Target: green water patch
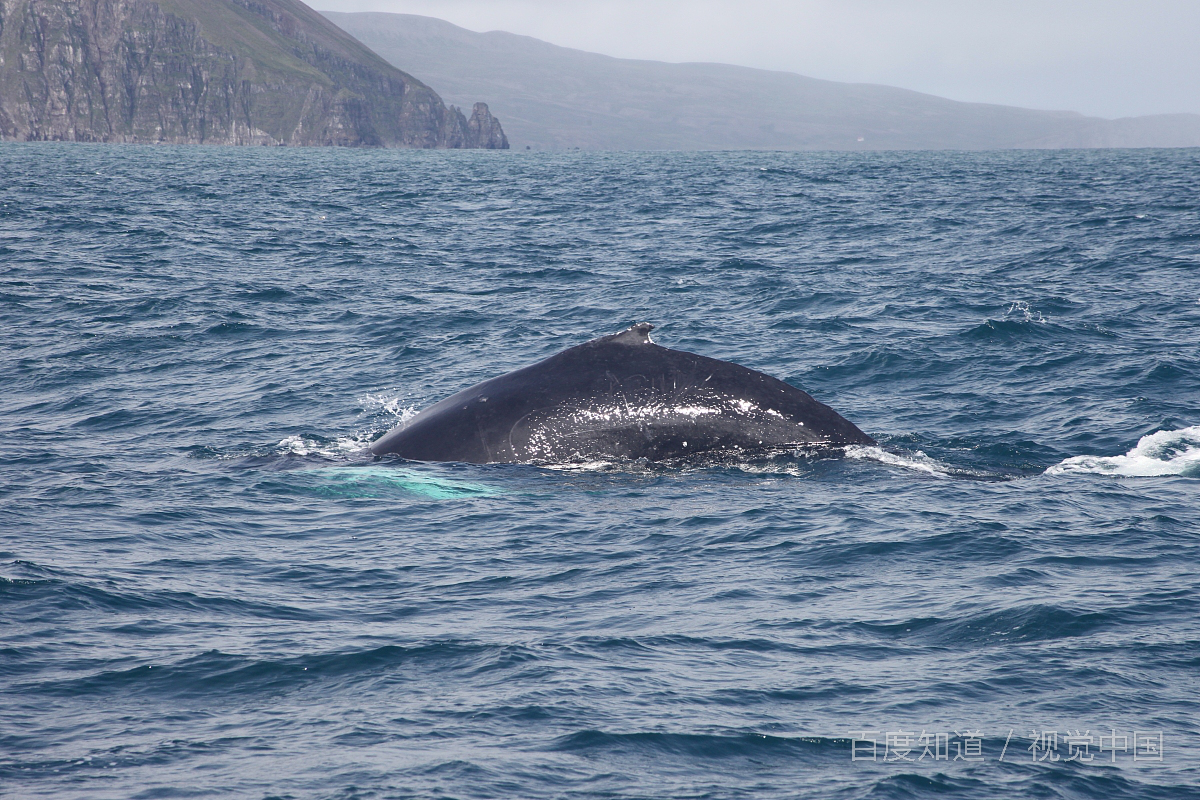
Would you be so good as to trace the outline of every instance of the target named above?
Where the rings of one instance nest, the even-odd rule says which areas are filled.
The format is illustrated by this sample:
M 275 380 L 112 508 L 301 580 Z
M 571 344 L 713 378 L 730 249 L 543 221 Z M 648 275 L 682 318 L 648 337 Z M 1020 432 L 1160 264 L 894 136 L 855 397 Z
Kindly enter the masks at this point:
M 302 471 L 306 475 L 315 478 L 318 483 L 312 488 L 319 493 L 342 497 L 361 498 L 383 498 L 399 495 L 413 495 L 434 499 L 455 499 L 499 496 L 503 491 L 486 484 L 430 474 L 418 469 L 401 467 L 369 466 L 365 467 L 333 467 Z

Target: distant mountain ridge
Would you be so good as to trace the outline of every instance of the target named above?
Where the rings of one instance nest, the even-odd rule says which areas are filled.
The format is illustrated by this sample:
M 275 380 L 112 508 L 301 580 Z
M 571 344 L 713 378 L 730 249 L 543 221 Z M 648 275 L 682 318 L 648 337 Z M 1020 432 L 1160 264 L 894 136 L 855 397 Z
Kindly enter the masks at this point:
M 484 95 L 504 121 L 514 145 L 551 149 L 775 149 L 790 150 L 977 149 L 1200 146 L 1200 115 L 1178 114 L 1108 120 L 1073 113 L 959 102 L 894 87 L 826 81 L 793 74 L 711 63 L 671 63 L 620 59 L 557 46 L 530 37 L 501 32 L 476 33 L 430 17 L 397 14 L 321 12 L 399 68 L 425 76 L 453 102 Z
M 302 145 L 354 145 L 431 148 L 507 148 L 503 131 L 484 103 L 475 104 L 470 120 L 425 84 L 399 70 L 298 0 L 0 0 L 0 139 L 131 142 Z

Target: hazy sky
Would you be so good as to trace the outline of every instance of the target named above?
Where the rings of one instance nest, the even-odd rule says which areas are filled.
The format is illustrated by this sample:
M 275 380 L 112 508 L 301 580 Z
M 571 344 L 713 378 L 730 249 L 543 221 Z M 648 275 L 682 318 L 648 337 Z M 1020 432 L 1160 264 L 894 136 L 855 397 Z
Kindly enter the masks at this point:
M 435 16 L 476 31 L 503 30 L 530 35 L 557 44 L 616 56 L 674 61 L 714 61 L 790 71 L 821 78 L 890 84 L 961 100 L 991 102 L 1047 109 L 1067 109 L 1107 117 L 1186 111 L 1200 114 L 1200 0 L 1057 0 L 990 2 L 920 0 L 623 0 L 307 0 L 317 9 L 343 11 L 387 11 Z

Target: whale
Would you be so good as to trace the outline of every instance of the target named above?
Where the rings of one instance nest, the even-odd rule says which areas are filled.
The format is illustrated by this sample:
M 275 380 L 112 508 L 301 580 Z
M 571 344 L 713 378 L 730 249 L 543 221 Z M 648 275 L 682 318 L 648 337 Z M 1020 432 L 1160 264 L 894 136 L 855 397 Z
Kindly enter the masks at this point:
M 874 440 L 845 418 L 800 389 L 761 372 L 726 361 L 661 346 L 650 339 L 651 323 L 639 323 L 619 332 L 577 345 L 536 363 L 467 388 L 420 411 L 369 445 L 371 454 L 432 462 L 559 464 L 618 460 L 664 462 L 703 456 L 749 456 L 798 450 L 829 451 L 853 445 L 874 445 Z

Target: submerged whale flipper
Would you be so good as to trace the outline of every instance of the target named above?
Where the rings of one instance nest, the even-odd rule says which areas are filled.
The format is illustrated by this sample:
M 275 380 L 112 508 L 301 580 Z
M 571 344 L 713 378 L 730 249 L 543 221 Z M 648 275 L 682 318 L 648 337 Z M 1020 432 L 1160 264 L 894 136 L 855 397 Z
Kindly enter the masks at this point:
M 555 463 L 585 460 L 644 458 L 657 461 L 710 452 L 767 452 L 790 448 L 842 447 L 853 444 L 874 444 L 874 440 L 838 414 L 799 389 L 762 373 L 731 363 L 658 346 L 649 339 L 652 324 L 640 323 L 620 332 L 581 344 L 537 363 L 473 386 L 425 409 L 372 444 L 371 453 L 424 461 Z

